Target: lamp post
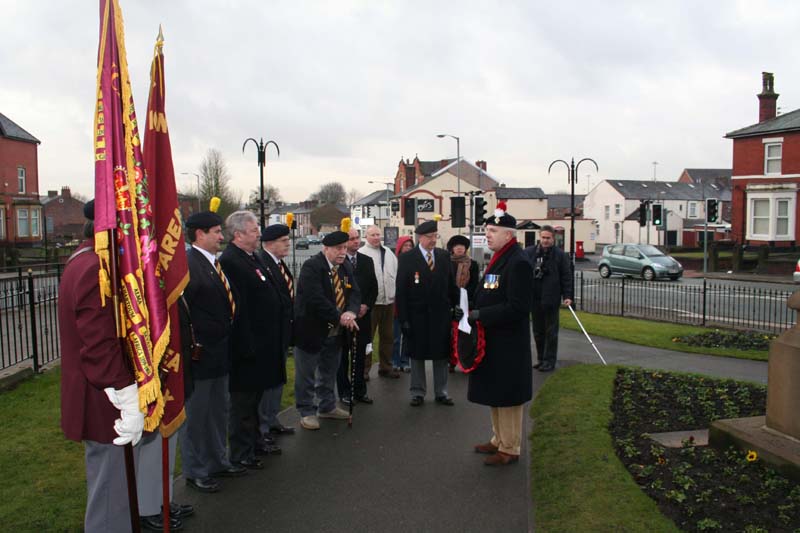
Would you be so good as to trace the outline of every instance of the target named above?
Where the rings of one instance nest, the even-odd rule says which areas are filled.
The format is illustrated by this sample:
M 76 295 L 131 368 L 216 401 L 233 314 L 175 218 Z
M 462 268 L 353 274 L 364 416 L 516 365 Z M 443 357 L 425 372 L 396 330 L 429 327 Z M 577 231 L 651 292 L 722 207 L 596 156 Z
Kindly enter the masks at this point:
M 374 184 L 384 184 L 386 187 L 386 203 L 387 215 L 385 227 L 389 225 L 390 213 L 390 186 L 393 185 L 393 182 L 383 181 L 375 181 L 371 180 L 367 183 Z
M 590 158 L 583 158 L 576 164 L 573 157 L 570 164 L 563 160 L 556 160 L 552 162 L 548 168 L 548 175 L 553 165 L 560 162 L 564 164 L 568 170 L 568 182 L 571 186 L 570 199 L 570 218 L 571 222 L 570 241 L 570 259 L 573 276 L 574 276 L 575 264 L 575 186 L 577 179 L 577 173 L 579 168 L 582 163 L 588 161 L 594 164 L 597 173 L 599 168 L 596 162 Z
M 264 189 L 264 167 L 266 163 L 266 149 L 270 144 L 274 145 L 279 157 L 280 155 L 280 149 L 276 142 L 271 140 L 264 143 L 263 138 L 262 137 L 258 143 L 254 138 L 249 138 L 244 141 L 242 149 L 243 153 L 248 142 L 251 141 L 256 145 L 258 153 L 258 164 L 260 172 L 260 224 L 262 229 L 266 227 L 265 222 Z
M 457 182 L 457 196 L 461 197 L 460 184 L 460 137 L 450 134 L 437 134 L 437 138 L 442 138 L 449 137 L 456 140 L 457 146 L 457 164 L 456 168 Z M 470 212 L 470 228 L 472 228 L 472 215 Z M 460 236 L 461 232 L 461 228 L 459 228 L 458 233 Z
M 197 193 L 198 209 L 198 213 L 202 210 L 201 206 L 200 191 L 200 178 L 199 174 L 191 172 L 183 172 L 180 174 L 185 175 L 192 175 L 196 176 L 197 182 Z
M 657 181 L 656 180 L 656 170 L 658 163 L 659 162 L 655 161 L 651 164 L 653 164 L 653 182 Z

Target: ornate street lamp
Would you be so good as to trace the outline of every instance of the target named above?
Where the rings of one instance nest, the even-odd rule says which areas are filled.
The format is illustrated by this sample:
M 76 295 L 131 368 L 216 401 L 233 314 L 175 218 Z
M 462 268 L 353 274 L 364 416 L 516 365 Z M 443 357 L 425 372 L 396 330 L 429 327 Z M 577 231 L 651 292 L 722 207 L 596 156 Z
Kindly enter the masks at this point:
M 280 149 L 276 142 L 271 140 L 265 143 L 264 142 L 262 137 L 258 143 L 254 138 L 249 138 L 244 141 L 242 149 L 243 153 L 248 142 L 251 141 L 256 145 L 258 152 L 258 164 L 260 172 L 260 224 L 262 229 L 266 227 L 265 220 L 264 191 L 264 167 L 266 163 L 266 149 L 270 144 L 274 145 L 279 157 L 280 155 Z
M 576 164 L 573 157 L 570 164 L 563 160 L 556 160 L 552 162 L 548 168 L 548 175 L 553 165 L 560 162 L 568 168 L 568 181 L 571 185 L 570 202 L 570 218 L 571 222 L 570 241 L 570 259 L 573 275 L 575 270 L 575 186 L 577 179 L 577 172 L 582 162 L 588 161 L 595 165 L 596 172 L 599 172 L 599 168 L 596 162 L 590 158 L 586 158 L 582 159 Z

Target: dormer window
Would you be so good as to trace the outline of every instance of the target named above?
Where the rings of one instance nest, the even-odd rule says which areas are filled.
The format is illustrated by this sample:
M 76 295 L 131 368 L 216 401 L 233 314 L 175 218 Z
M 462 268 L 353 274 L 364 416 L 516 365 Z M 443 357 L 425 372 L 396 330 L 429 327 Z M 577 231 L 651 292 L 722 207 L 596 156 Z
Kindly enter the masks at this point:
M 764 169 L 765 175 L 777 175 L 781 174 L 782 146 L 782 142 L 772 142 L 774 139 L 764 139 Z

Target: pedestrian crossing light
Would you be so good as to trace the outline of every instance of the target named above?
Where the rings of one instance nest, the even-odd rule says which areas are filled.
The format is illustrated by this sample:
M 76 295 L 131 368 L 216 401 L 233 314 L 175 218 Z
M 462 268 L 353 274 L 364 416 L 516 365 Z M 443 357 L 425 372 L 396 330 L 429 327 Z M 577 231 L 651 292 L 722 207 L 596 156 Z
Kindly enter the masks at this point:
M 638 217 L 639 225 L 643 227 L 647 225 L 647 201 L 641 199 L 639 208 Z
M 486 200 L 482 197 L 474 197 L 474 220 L 473 222 L 474 226 L 483 226 L 485 222 L 486 208 Z
M 714 198 L 707 198 L 706 201 L 706 221 L 709 223 L 717 223 L 719 219 L 718 208 L 718 199 Z
M 652 224 L 656 226 L 663 226 L 663 204 L 652 204 Z

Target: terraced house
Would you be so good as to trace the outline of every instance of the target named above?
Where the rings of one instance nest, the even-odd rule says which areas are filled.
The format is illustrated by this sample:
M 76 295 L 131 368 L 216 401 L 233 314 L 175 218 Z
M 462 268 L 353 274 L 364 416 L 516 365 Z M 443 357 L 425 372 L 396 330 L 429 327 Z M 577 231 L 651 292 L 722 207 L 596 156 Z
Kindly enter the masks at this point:
M 40 141 L 20 126 L 0 112 L 0 248 L 25 247 L 41 242 L 43 228 L 42 207 L 39 199 L 38 170 L 38 147 Z

